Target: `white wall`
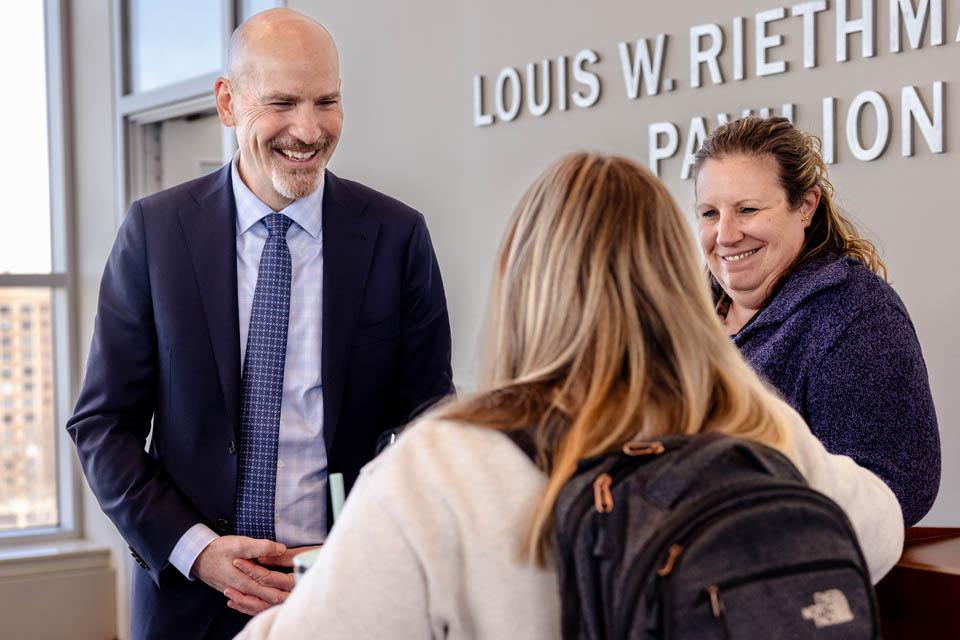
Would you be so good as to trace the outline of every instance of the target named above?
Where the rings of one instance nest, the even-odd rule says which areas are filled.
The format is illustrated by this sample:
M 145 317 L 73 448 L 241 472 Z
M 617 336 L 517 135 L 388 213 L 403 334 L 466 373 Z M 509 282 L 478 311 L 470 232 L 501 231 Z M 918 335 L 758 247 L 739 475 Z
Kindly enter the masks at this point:
M 648 159 L 647 124 L 670 120 L 685 130 L 692 116 L 708 116 L 712 128 L 715 114 L 796 102 L 798 125 L 816 130 L 820 125 L 820 99 L 836 96 L 838 131 L 843 132 L 847 108 L 859 91 L 877 90 L 891 106 L 892 136 L 886 152 L 875 162 L 857 162 L 842 141 L 831 175 L 843 205 L 879 244 L 890 268 L 892 283 L 912 314 L 926 358 L 941 429 L 944 463 L 940 497 L 924 524 L 960 525 L 960 436 L 954 427 L 960 419 L 960 396 L 954 392 L 960 344 L 952 327 L 960 313 L 960 285 L 952 273 L 960 216 L 954 216 L 960 120 L 955 94 L 960 78 L 960 45 L 954 42 L 960 19 L 960 0 L 945 0 L 945 45 L 911 50 L 904 34 L 902 54 L 888 52 L 888 1 L 876 2 L 876 57 L 862 59 L 859 34 L 849 37 L 850 62 L 835 62 L 836 0 L 818 18 L 818 68 L 803 69 L 800 18 L 773 23 L 767 32 L 784 34 L 784 46 L 771 50 L 769 58 L 791 60 L 788 74 L 753 77 L 754 14 L 778 6 L 769 0 L 689 1 L 661 3 L 491 0 L 481 3 L 443 1 L 326 3 L 318 0 L 292 0 L 287 4 L 324 22 L 336 37 L 342 54 L 345 128 L 332 168 L 343 175 L 369 183 L 410 203 L 426 214 L 443 271 L 453 322 L 455 371 L 459 384 L 471 384 L 493 253 L 507 217 L 523 189 L 546 165 L 564 152 L 584 148 Z M 573 55 L 585 47 L 598 51 L 601 61 L 593 67 L 603 81 L 599 104 L 587 110 L 573 108 L 536 118 L 523 111 L 516 121 L 474 128 L 472 76 L 483 73 L 487 81 L 486 111 L 492 111 L 493 82 L 502 67 L 513 66 L 524 74 L 527 62 Z M 688 80 L 688 29 L 696 24 L 719 22 L 729 38 L 734 16 L 746 16 L 747 80 L 729 81 L 732 55 L 729 43 L 721 56 L 727 83 L 691 89 Z M 918 137 L 915 158 L 900 156 L 899 89 L 914 84 L 929 105 L 933 84 L 945 80 L 946 153 L 934 155 Z M 616 44 L 669 33 L 665 77 L 679 81 L 675 92 L 627 100 Z M 681 154 L 663 163 L 661 174 L 683 209 L 692 213 L 692 183 L 680 179 Z M 850 18 L 858 17 L 860 2 L 851 2 Z M 869 116 L 864 122 L 865 138 L 873 132 Z

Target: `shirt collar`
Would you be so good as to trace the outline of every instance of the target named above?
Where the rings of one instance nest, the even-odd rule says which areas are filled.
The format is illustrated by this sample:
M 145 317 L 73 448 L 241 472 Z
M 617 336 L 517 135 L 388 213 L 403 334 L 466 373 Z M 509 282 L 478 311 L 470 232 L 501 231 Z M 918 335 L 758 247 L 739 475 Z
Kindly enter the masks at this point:
M 237 235 L 242 235 L 273 210 L 259 199 L 247 186 L 240 177 L 238 168 L 239 152 L 236 152 L 231 163 L 231 173 L 232 187 L 237 209 Z M 322 228 L 322 206 L 325 180 L 321 179 L 317 189 L 305 197 L 295 200 L 279 212 L 289 217 L 315 239 L 319 239 Z

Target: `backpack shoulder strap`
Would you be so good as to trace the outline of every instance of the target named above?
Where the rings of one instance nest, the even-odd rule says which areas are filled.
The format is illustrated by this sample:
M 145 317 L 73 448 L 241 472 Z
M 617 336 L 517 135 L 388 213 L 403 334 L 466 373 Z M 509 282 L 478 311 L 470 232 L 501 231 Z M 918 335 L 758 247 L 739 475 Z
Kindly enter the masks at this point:
M 537 464 L 537 452 L 531 429 L 527 427 L 502 432 L 533 462 Z

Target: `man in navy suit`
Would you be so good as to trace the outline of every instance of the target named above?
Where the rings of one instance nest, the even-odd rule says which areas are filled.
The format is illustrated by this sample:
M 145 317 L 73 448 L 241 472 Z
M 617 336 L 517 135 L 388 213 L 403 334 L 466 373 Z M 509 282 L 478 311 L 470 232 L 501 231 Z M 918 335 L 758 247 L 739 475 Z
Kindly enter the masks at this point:
M 402 425 L 417 409 L 453 391 L 449 321 L 440 273 L 423 217 L 402 203 L 325 170 L 340 136 L 342 121 L 338 54 L 332 37 L 321 25 L 295 12 L 281 8 L 256 15 L 238 28 L 231 40 L 227 74 L 215 83 L 216 102 L 222 123 L 236 129 L 239 151 L 231 163 L 217 172 L 132 203 L 105 267 L 87 373 L 75 412 L 67 425 L 92 490 L 127 542 L 140 568 L 134 575 L 132 629 L 133 638 L 228 638 L 239 630 L 251 615 L 283 600 L 292 587 L 291 557 L 305 547 L 322 543 L 328 527 L 326 486 L 328 473 L 343 472 L 348 489 L 373 453 L 379 433 Z

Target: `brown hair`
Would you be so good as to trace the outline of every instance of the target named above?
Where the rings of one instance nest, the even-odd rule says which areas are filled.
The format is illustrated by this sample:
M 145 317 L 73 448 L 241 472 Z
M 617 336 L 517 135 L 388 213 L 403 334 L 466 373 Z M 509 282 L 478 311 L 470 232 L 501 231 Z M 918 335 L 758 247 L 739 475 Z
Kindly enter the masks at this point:
M 750 438 L 790 453 L 786 424 L 791 418 L 785 405 L 769 393 L 722 330 L 711 304 L 688 225 L 663 184 L 642 167 L 625 158 L 579 153 L 561 159 L 537 179 L 522 198 L 510 220 L 497 255 L 480 391 L 435 410 L 432 417 L 457 420 L 503 431 L 531 428 L 541 467 L 550 474 L 523 549 L 543 564 L 557 495 L 574 472 L 578 459 L 617 449 L 633 439 L 713 430 Z
M 695 156 L 694 171 L 695 179 L 706 160 L 719 160 L 733 155 L 771 156 L 779 166 L 779 179 L 791 207 L 798 208 L 811 188 L 819 187 L 821 192 L 819 204 L 813 215 L 798 256 L 770 292 L 773 296 L 782 282 L 798 267 L 825 255 L 832 254 L 844 255 L 860 262 L 886 280 L 887 268 L 873 243 L 861 236 L 853 222 L 841 213 L 835 202 L 835 190 L 828 178 L 826 166 L 820 154 L 821 144 L 819 139 L 794 127 L 785 117 L 765 118 L 750 116 L 720 126 L 707 138 Z M 710 273 L 710 283 L 716 299 L 723 295 L 718 282 Z

